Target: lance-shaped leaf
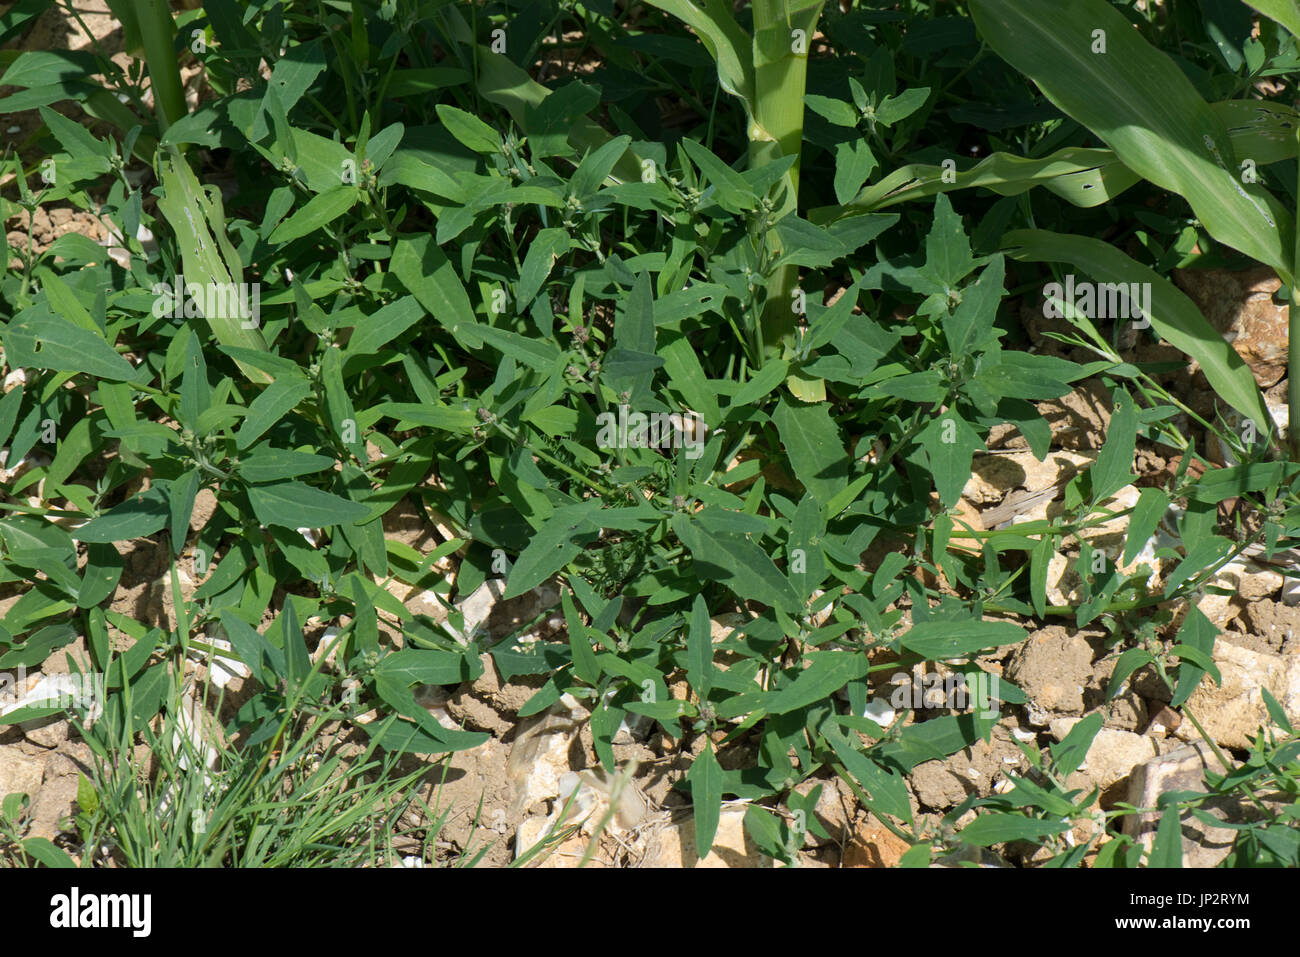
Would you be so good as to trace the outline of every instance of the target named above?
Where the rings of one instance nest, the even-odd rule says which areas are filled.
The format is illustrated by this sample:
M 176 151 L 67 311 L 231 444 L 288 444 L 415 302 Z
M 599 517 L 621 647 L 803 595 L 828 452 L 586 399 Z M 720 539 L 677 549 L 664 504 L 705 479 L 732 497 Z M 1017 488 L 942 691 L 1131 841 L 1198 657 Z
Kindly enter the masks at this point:
M 478 91 L 485 99 L 505 109 L 528 136 L 529 132 L 528 117 L 531 109 L 536 107 L 552 94 L 551 90 L 534 80 L 504 55 L 492 52 L 487 46 L 479 46 L 477 50 L 478 66 Z M 598 124 L 589 118 L 581 117 L 573 125 L 568 134 L 568 142 L 580 155 L 597 150 L 614 138 Z M 643 158 L 629 150 L 623 154 L 608 175 L 616 183 L 641 182 Z

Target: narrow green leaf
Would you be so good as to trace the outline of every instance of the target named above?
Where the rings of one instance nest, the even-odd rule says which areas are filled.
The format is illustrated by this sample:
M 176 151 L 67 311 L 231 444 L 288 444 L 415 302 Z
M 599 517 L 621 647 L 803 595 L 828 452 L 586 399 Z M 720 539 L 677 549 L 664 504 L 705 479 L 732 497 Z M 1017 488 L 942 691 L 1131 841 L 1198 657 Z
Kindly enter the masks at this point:
M 1046 836 L 1058 834 L 1070 829 L 1071 825 L 1066 821 L 1050 821 L 1009 813 L 985 813 L 963 829 L 957 836 L 961 842 L 984 848 L 999 843 L 1018 840 L 1037 841 Z
M 446 104 L 437 104 L 435 109 L 439 118 L 447 129 L 462 145 L 475 152 L 487 155 L 501 152 L 501 139 L 499 134 L 479 118 L 468 112 Z
M 712 687 L 714 664 L 710 621 L 707 608 L 702 595 L 697 594 L 694 600 L 690 617 L 687 626 L 687 680 L 701 702 L 706 700 Z
M 930 660 L 943 660 L 963 657 L 986 649 L 1015 643 L 1024 640 L 1025 634 L 1022 628 L 1010 622 L 990 622 L 975 620 L 957 622 L 929 621 L 916 624 L 899 639 L 902 647 Z
M 146 492 L 128 499 L 97 518 L 93 519 L 76 531 L 76 538 L 83 542 L 111 543 L 150 535 L 162 529 L 167 523 L 170 513 L 169 503 L 161 489 L 154 487 Z
M 1137 412 L 1133 399 L 1122 389 L 1116 389 L 1111 423 L 1106 433 L 1105 441 L 1097 459 L 1091 467 L 1093 497 L 1096 502 L 1102 502 L 1133 480 L 1132 469 L 1136 446 Z
M 1254 8 L 1285 27 L 1293 36 L 1300 37 L 1300 4 L 1293 0 L 1245 0 Z
M 1201 653 L 1202 665 L 1208 664 L 1213 667 L 1212 655 L 1214 644 L 1219 632 L 1215 625 L 1194 604 L 1188 608 L 1187 616 L 1176 637 L 1178 643 Z M 1189 657 L 1184 659 L 1178 670 L 1178 680 L 1169 706 L 1176 709 L 1186 702 L 1191 696 L 1207 669 L 1199 665 Z
M 866 675 L 869 662 L 864 654 L 853 652 L 824 651 L 808 654 L 809 666 L 799 673 L 792 683 L 764 701 L 765 710 L 769 713 L 779 715 L 825 700 L 849 683 Z
M 360 196 L 357 186 L 342 185 L 314 197 L 273 230 L 267 241 L 273 244 L 284 244 L 303 237 L 332 222 L 352 207 Z
M 1148 868 L 1179 868 L 1183 867 L 1182 845 L 1181 808 L 1175 804 L 1166 808 L 1162 814 L 1148 859 Z
M 986 448 L 977 431 L 965 421 L 955 408 L 936 414 L 918 437 L 928 454 L 936 487 L 944 508 L 950 508 L 956 504 L 964 487 L 970 480 L 974 452 Z
M 687 779 L 690 785 L 693 807 L 697 853 L 700 859 L 707 857 L 711 849 L 717 831 L 721 806 L 723 773 L 710 742 L 695 759 L 687 773 Z
M 289 528 L 323 528 L 341 524 L 352 524 L 368 514 L 366 506 L 299 482 L 285 481 L 272 484 L 248 487 L 247 492 L 255 515 L 261 524 L 269 526 L 274 525 Z
M 430 234 L 396 241 L 390 263 L 391 272 L 434 318 L 463 346 L 470 349 L 482 348 L 482 340 L 472 331 L 476 328 L 471 304 L 462 282 L 454 267 Z
M 403 333 L 422 318 L 424 311 L 414 296 L 408 296 L 387 305 L 358 323 L 347 346 L 345 357 L 377 352 Z
M 1052 747 L 1052 754 L 1059 779 L 1064 780 L 1082 765 L 1097 734 L 1103 726 L 1103 715 L 1099 712 L 1094 712 L 1077 722 L 1060 742 Z
M 1156 488 L 1143 488 L 1140 492 L 1138 501 L 1129 520 L 1125 548 L 1122 559 L 1123 564 L 1127 565 L 1132 562 L 1148 543 L 1169 506 L 1169 496 L 1164 490 Z
M 573 664 L 573 674 L 583 682 L 593 687 L 599 682 L 600 670 L 588 635 L 589 630 L 583 622 L 568 590 L 564 589 L 561 593 L 562 607 L 566 623 Z
M 830 406 L 826 402 L 812 405 L 791 401 L 782 396 L 773 417 L 792 469 L 808 491 L 821 504 L 828 503 L 848 482 L 850 460 L 846 454 L 844 441 L 830 413 Z
M 1140 668 L 1154 661 L 1153 655 L 1144 648 L 1137 647 L 1126 650 L 1117 660 L 1106 690 L 1107 701 L 1113 699 L 1128 678 Z
M 7 360 L 11 367 L 41 368 L 59 372 L 88 373 L 98 378 L 113 381 L 126 381 L 135 377 L 136 371 L 105 339 L 102 333 L 85 329 L 62 317 L 50 313 L 47 307 L 39 306 L 20 313 L 4 330 L 3 339 Z

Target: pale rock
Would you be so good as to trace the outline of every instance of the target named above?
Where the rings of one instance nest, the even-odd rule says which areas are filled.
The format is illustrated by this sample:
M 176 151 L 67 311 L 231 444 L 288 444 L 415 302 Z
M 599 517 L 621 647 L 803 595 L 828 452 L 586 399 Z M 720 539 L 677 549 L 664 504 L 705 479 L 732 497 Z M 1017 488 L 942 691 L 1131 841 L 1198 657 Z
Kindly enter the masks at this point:
M 910 844 L 885 827 L 873 816 L 867 816 L 858 827 L 844 850 L 842 866 L 848 868 L 889 868 L 897 866 L 903 855 L 911 848 Z
M 1229 342 L 1250 368 L 1259 386 L 1266 390 L 1286 374 L 1288 338 L 1288 306 L 1274 302 L 1274 295 L 1281 288 L 1282 282 L 1271 267 L 1259 266 L 1249 270 L 1203 269 L 1175 270 L 1173 274 L 1176 282 L 1196 303 L 1203 315 Z
M 588 717 L 588 711 L 567 694 L 546 711 L 523 726 L 513 744 L 508 767 L 509 773 L 516 786 L 515 808 L 520 812 L 525 812 L 539 802 L 554 799 L 560 792 L 560 781 L 564 775 L 576 769 L 571 766 L 570 751 Z
M 548 835 L 561 832 L 573 824 L 579 825 L 576 832 L 538 862 L 539 867 L 571 867 L 580 863 L 592 841 L 599 841 L 603 829 L 616 836 L 624 835 L 641 825 L 647 816 L 647 800 L 630 780 L 635 768 L 630 766 L 623 774 L 610 778 L 601 769 L 565 772 L 557 780 L 558 787 L 550 815 L 527 817 L 516 830 L 515 857 L 520 858 Z M 591 860 L 598 866 L 607 866 L 613 863 L 596 854 Z
M 1207 734 L 1221 747 L 1249 749 L 1251 737 L 1258 733 L 1260 726 L 1272 726 L 1260 689 L 1267 686 L 1293 723 L 1300 723 L 1300 656 L 1282 656 L 1250 650 L 1220 639 L 1213 648 L 1213 659 L 1221 674 L 1222 684 L 1217 686 L 1209 675 L 1204 676 L 1186 704 L 1187 709 L 1199 719 Z
M 246 679 L 252 675 L 250 668 L 236 657 L 205 651 L 191 651 L 191 658 L 207 665 L 212 684 L 219 688 L 224 689 L 236 678 Z M 217 622 L 209 625 L 206 631 L 206 643 L 211 645 L 218 652 L 233 652 L 232 646 L 227 639 L 224 627 Z M 323 637 L 321 647 L 317 653 L 326 646 Z M 333 629 L 336 635 L 339 630 Z
M 1082 580 L 1075 567 L 1075 560 L 1059 552 L 1054 552 L 1048 562 L 1046 577 L 1046 599 L 1048 604 L 1057 606 L 1075 604 L 1081 593 Z
M 1008 677 L 1026 693 L 1034 704 L 1047 711 L 1062 713 L 1083 713 L 1083 690 L 1092 678 L 1092 648 L 1080 634 L 1068 632 L 1063 626 L 1055 625 L 1040 629 L 1031 635 L 1013 656 L 1008 667 Z
M 1208 593 L 1198 590 L 1194 596 L 1194 602 L 1198 610 L 1211 622 L 1222 630 L 1226 628 L 1227 624 L 1238 616 L 1239 606 L 1233 602 L 1233 596 L 1213 593 Z
M 46 762 L 46 755 L 42 754 L 33 756 L 26 754 L 18 747 L 9 746 L 0 748 L 0 798 L 13 793 L 24 793 L 34 798 L 41 785 Z
M 414 687 L 413 695 L 417 703 L 423 708 L 442 726 L 450 730 L 462 730 L 461 724 L 452 716 L 447 706 L 453 692 L 444 687 L 420 684 Z
M 1281 600 L 1284 605 L 1291 607 L 1300 606 L 1300 577 L 1295 577 L 1287 576 L 1284 580 L 1281 592 Z
M 1130 775 L 1126 800 L 1137 807 L 1156 808 L 1161 794 L 1176 791 L 1208 792 L 1204 779 L 1207 770 L 1222 775 L 1226 770 L 1207 743 L 1201 740 L 1150 760 L 1136 767 Z M 1212 868 L 1218 866 L 1229 854 L 1239 831 L 1233 828 L 1208 825 L 1188 810 L 1181 815 L 1183 868 Z M 1250 799 L 1237 792 L 1204 800 L 1198 808 L 1225 823 L 1239 824 L 1259 819 L 1263 813 Z M 1159 827 L 1160 811 L 1124 816 L 1123 831 L 1149 851 Z M 1260 794 L 1260 799 L 1270 813 L 1276 813 L 1292 802 L 1280 794 Z
M 643 867 L 678 868 L 763 868 L 773 866 L 771 859 L 761 853 L 746 831 L 744 825 L 746 804 L 724 803 L 720 815 L 716 834 L 709 854 L 701 860 L 698 855 L 693 816 L 689 815 L 655 830 L 648 836 L 646 854 L 642 861 Z
M 32 743 L 48 749 L 56 749 L 68 739 L 69 726 L 67 719 L 56 715 L 43 718 L 35 719 L 19 723 L 25 739 Z
M 915 794 L 923 805 L 936 810 L 943 810 L 961 803 L 974 788 L 968 786 L 941 760 L 933 760 L 916 765 L 910 775 L 910 783 Z
M 1009 490 L 1023 488 L 1030 492 L 1041 492 L 1060 486 L 1095 461 L 1095 454 L 1090 455 L 1058 450 L 1051 451 L 1041 462 L 1029 450 L 1020 450 L 1009 453 L 976 453 L 972 465 L 972 476 L 963 490 L 964 497 L 977 504 L 1001 502 Z
M 578 830 L 552 848 L 539 851 L 525 866 L 544 869 L 555 868 L 576 868 L 582 865 L 593 839 Z M 557 810 L 550 815 L 528 817 L 519 824 L 515 837 L 515 859 L 518 860 L 554 833 L 558 834 L 566 829 L 570 823 L 560 824 Z M 611 865 L 599 852 L 599 846 L 585 866 L 603 868 Z
M 493 608 L 505 592 L 504 580 L 493 578 L 486 580 L 467 598 L 460 604 L 459 609 L 464 619 L 464 635 L 460 634 L 448 623 L 443 625 L 458 641 L 467 642 L 472 639 L 486 622 Z
M 1031 452 L 1026 450 L 1014 454 L 1010 457 L 1013 462 L 1023 473 L 1022 487 L 1031 492 L 1038 492 L 1062 486 L 1076 475 L 1090 467 L 1096 461 L 1096 455 L 1053 450 L 1040 462 Z
M 738 613 L 724 613 L 710 619 L 711 642 L 716 643 L 725 640 L 732 635 L 735 630 L 740 628 L 749 620 L 748 616 Z
M 1284 439 L 1288 434 L 1289 424 L 1289 407 L 1285 401 L 1276 401 L 1266 398 L 1266 407 L 1278 431 L 1278 435 Z
M 1279 592 L 1283 586 L 1283 575 L 1271 568 L 1263 567 L 1247 559 L 1240 558 L 1225 565 L 1207 584 L 1227 589 L 1234 592 L 1236 596 L 1247 601 L 1268 598 Z
M 1094 738 L 1085 758 L 1087 777 L 1104 790 L 1129 776 L 1133 768 L 1158 754 L 1157 743 L 1150 738 L 1114 728 L 1102 727 Z M 1059 743 L 1081 718 L 1054 718 L 1050 723 L 1050 731 Z
M 877 697 L 873 697 L 866 704 L 863 717 L 870 719 L 882 728 L 887 728 L 895 721 L 896 713 L 887 700 Z

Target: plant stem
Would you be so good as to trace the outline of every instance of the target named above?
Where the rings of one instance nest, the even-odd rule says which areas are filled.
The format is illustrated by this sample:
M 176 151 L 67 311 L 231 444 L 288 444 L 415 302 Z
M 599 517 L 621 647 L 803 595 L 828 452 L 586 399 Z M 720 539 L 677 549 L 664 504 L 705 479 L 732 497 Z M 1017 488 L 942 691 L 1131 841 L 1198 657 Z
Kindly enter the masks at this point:
M 767 222 L 774 223 L 797 210 L 800 153 L 801 149 L 808 45 L 822 5 L 791 13 L 789 0 L 755 0 L 753 5 L 754 33 L 752 44 L 754 68 L 754 100 L 749 128 L 748 160 L 751 170 L 788 155 L 796 160 L 782 181 L 783 189 Z M 767 296 L 760 320 L 764 359 L 777 358 L 794 351 L 795 315 L 791 300 L 798 280 L 797 266 L 788 265 L 778 268 L 768 279 Z M 773 230 L 765 229 L 760 237 L 770 260 L 775 260 L 781 251 Z
M 1297 308 L 1295 276 L 1300 270 L 1300 227 L 1297 227 L 1292 263 L 1291 292 L 1288 307 L 1288 442 L 1292 461 L 1300 461 L 1300 312 Z M 1300 215 L 1300 202 L 1296 211 Z M 1296 137 L 1300 142 L 1300 130 Z
M 175 25 L 166 0 L 143 0 L 138 7 L 140 32 L 161 130 L 165 132 L 168 127 L 187 113 L 178 60 L 174 48 Z

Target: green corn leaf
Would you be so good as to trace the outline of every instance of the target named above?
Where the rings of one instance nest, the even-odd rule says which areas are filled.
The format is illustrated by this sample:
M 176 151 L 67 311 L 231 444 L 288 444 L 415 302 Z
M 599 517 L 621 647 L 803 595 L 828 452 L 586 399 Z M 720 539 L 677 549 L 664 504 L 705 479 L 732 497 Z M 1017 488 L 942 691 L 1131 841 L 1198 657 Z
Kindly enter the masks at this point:
M 742 99 L 747 110 L 752 111 L 755 104 L 754 65 L 750 39 L 733 18 L 731 4 L 720 0 L 705 0 L 698 6 L 688 0 L 650 0 L 651 4 L 682 20 L 699 36 L 717 65 L 719 82 L 727 92 Z
M 184 160 L 173 148 L 160 160 L 160 177 L 165 194 L 158 201 L 158 207 L 177 239 L 182 255 L 185 282 L 198 284 L 206 289 L 217 287 L 228 289 L 243 281 L 242 264 L 226 235 L 225 217 L 221 209 L 219 192 L 204 190 Z M 228 296 L 216 315 L 205 316 L 214 336 L 221 345 L 266 352 L 266 343 L 260 330 L 239 315 Z M 252 381 L 269 384 L 273 378 L 266 371 L 236 359 L 241 370 Z
M 1270 423 L 1271 419 L 1250 369 L 1233 348 L 1201 314 L 1194 303 L 1170 282 L 1109 244 L 1094 238 L 1061 234 L 1043 230 L 1020 230 L 1007 233 L 1003 239 L 1003 247 L 1011 258 L 1024 261 L 1069 263 L 1098 282 L 1123 283 L 1149 283 L 1151 292 L 1151 315 L 1147 316 L 1156 333 L 1199 363 L 1215 392 L 1231 406 L 1259 424 Z
M 861 191 L 846 206 L 812 209 L 808 218 L 820 224 L 839 217 L 886 208 L 901 203 L 961 189 L 980 187 L 1005 196 L 1017 195 L 1040 185 L 1078 207 L 1089 208 L 1111 201 L 1143 178 L 1126 166 L 1112 149 L 1067 147 L 1040 158 L 1029 158 L 998 152 L 965 169 L 928 164 L 906 164 Z M 1231 100 L 1210 104 L 1210 109 L 1227 130 L 1235 156 L 1252 159 L 1259 167 L 1295 157 L 1298 152 L 1294 134 L 1297 112 L 1283 104 L 1254 100 Z
M 1134 173 L 1185 197 L 1209 232 L 1224 243 L 1272 267 L 1290 284 L 1294 223 L 1288 211 L 1259 184 L 1243 184 L 1238 177 L 1236 157 L 1225 127 L 1173 60 L 1150 46 L 1129 21 L 1105 0 L 972 0 L 971 9 L 980 34 L 1001 56 L 1032 79 L 1059 109 L 1096 133 Z
M 1285 27 L 1293 36 L 1300 37 L 1300 4 L 1293 0 L 1247 0 L 1249 5 Z

